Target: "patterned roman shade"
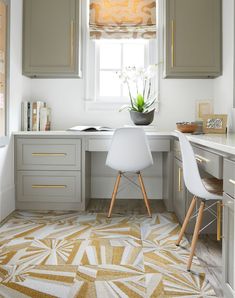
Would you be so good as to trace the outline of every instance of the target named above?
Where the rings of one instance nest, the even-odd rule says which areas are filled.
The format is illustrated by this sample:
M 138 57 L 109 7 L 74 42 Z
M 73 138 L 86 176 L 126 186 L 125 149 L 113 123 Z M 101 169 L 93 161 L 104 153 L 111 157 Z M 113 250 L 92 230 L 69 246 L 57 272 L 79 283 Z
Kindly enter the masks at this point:
M 90 0 L 90 18 L 89 22 L 90 32 L 90 37 L 93 39 L 111 39 L 134 38 L 143 38 L 148 39 L 156 37 L 156 0 Z

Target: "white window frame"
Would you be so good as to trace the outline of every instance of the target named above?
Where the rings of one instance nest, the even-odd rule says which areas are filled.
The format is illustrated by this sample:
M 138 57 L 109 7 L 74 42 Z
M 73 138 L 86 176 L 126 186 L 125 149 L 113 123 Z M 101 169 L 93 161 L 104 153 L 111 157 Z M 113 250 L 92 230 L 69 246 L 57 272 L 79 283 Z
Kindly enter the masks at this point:
M 83 51 L 84 57 L 83 61 L 84 93 L 84 97 L 85 109 L 88 111 L 117 111 L 124 104 L 129 102 L 129 97 L 124 101 L 123 99 L 117 98 L 117 100 L 105 98 L 97 98 L 96 87 L 98 85 L 96 72 L 98 71 L 97 64 L 98 58 L 98 54 L 97 43 L 89 38 L 89 0 L 85 0 L 82 5 L 83 19 Z M 145 57 L 146 63 L 151 64 L 158 63 L 159 59 L 159 48 L 160 40 L 159 38 L 155 40 L 150 38 L 149 45 L 145 45 L 147 46 L 148 57 Z M 160 66 L 157 74 L 158 78 L 156 78 L 154 87 L 155 93 L 159 94 L 160 80 Z
M 109 102 L 121 104 L 119 103 L 128 103 L 129 99 L 129 97 L 128 96 L 124 97 L 123 94 L 123 88 L 124 86 L 122 84 L 122 92 L 121 96 L 115 96 L 115 97 L 111 95 L 109 96 L 100 96 L 100 89 L 99 91 L 100 84 L 99 80 L 100 78 L 100 74 L 99 74 L 101 70 L 106 71 L 111 71 L 116 72 L 122 70 L 120 69 L 100 69 L 100 63 L 99 65 L 100 59 L 100 48 L 99 44 L 100 42 L 99 39 L 96 43 L 95 49 L 96 61 L 95 74 L 96 78 L 95 85 L 95 92 L 94 97 L 97 102 L 105 103 Z M 145 40 L 144 49 L 144 67 L 146 67 L 149 65 L 150 49 L 149 42 Z M 121 40 L 123 41 L 116 40 L 112 40 L 111 43 L 121 43 L 122 52 L 121 53 L 121 64 L 123 64 L 123 44 L 126 43 L 130 43 L 133 41 L 131 40 Z M 119 80 L 118 76 L 117 75 L 117 80 Z M 138 42 L 138 40 L 135 41 Z

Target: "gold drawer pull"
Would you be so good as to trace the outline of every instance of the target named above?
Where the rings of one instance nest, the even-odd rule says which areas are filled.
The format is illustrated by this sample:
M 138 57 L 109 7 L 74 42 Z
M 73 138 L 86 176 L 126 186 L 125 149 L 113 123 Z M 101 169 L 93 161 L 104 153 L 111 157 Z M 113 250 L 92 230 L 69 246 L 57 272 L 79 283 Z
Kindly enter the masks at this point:
M 234 186 L 235 184 L 235 180 L 231 179 L 229 179 L 229 182 L 233 184 Z
M 37 157 L 63 157 L 67 155 L 66 153 L 32 153 L 32 156 Z
M 221 209 L 223 206 L 222 202 L 218 201 L 220 202 L 217 202 L 217 241 L 220 241 L 222 238 L 221 232 L 222 218 Z
M 37 189 L 35 188 L 41 189 L 45 188 L 56 189 L 60 189 L 64 188 L 63 189 L 67 187 L 67 185 L 32 185 L 32 189 L 33 188 Z
M 201 163 L 206 162 L 206 163 L 210 162 L 210 160 L 197 154 L 195 154 L 195 158 L 197 162 Z
M 182 168 L 179 167 L 178 172 L 178 192 L 181 192 L 182 190 Z

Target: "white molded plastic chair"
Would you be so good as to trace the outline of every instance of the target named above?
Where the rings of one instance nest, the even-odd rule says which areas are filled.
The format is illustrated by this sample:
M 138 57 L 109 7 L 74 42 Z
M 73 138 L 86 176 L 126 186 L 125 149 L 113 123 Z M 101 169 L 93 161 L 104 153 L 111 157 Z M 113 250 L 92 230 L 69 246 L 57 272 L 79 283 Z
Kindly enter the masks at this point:
M 218 202 L 217 207 L 220 208 L 221 206 L 222 195 L 220 195 L 223 189 L 219 188 L 218 190 L 218 186 L 222 185 L 220 180 L 214 178 L 210 180 L 209 178 L 204 181 L 210 184 L 208 185 L 212 191 L 208 191 L 204 185 L 200 175 L 197 163 L 191 144 L 183 133 L 176 131 L 179 139 L 182 157 L 183 169 L 183 175 L 185 184 L 190 193 L 192 193 L 194 197 L 193 198 L 187 213 L 183 224 L 181 230 L 179 237 L 176 243 L 177 247 L 179 245 L 193 212 L 196 205 L 197 200 L 201 200 L 193 236 L 190 255 L 187 267 L 188 270 L 190 270 L 195 249 L 202 221 L 203 212 L 207 201 L 214 200 Z M 220 228 L 217 223 L 217 228 L 221 229 Z M 214 183 L 209 183 L 210 181 Z M 209 207 L 206 209 L 209 210 Z M 217 222 L 220 224 L 220 221 Z
M 140 172 L 153 164 L 153 161 L 147 138 L 143 129 L 141 128 L 122 128 L 115 130 L 112 140 L 110 149 L 109 150 L 106 162 L 106 165 L 118 171 L 119 171 L 114 188 L 111 202 L 109 210 L 108 217 L 110 217 L 112 212 L 113 207 L 116 197 L 121 177 L 124 176 L 125 172 L 132 172 L 137 174 L 140 184 L 146 206 L 149 216 L 151 216 L 151 213 L 145 188 L 144 184 L 143 179 Z

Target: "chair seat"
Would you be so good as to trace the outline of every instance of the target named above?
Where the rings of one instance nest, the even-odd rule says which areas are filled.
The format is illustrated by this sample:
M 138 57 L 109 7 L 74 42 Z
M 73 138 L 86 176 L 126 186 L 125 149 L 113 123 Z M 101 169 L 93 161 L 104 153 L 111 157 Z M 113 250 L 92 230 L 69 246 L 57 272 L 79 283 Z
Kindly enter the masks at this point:
M 223 195 L 223 180 L 222 180 L 215 178 L 203 178 L 202 181 L 207 191 L 213 194 L 215 194 L 221 196 Z

